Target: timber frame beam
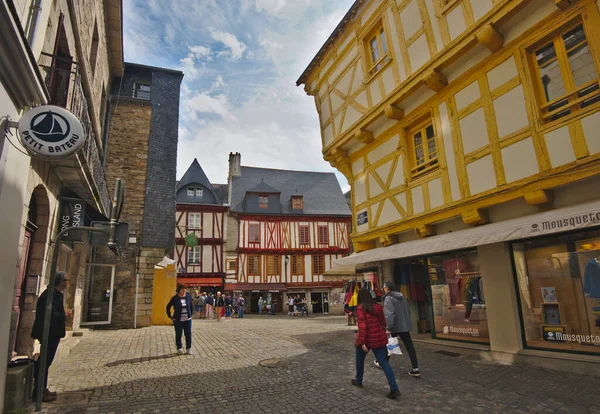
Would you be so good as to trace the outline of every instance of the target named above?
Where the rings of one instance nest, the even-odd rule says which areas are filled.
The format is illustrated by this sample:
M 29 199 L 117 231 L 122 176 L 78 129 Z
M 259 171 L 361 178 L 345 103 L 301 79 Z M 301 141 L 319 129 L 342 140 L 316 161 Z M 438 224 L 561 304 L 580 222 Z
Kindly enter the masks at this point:
M 498 32 L 498 31 L 492 24 L 488 24 L 483 27 L 477 32 L 476 36 L 479 42 L 493 53 L 501 49 L 504 43 L 504 36 Z

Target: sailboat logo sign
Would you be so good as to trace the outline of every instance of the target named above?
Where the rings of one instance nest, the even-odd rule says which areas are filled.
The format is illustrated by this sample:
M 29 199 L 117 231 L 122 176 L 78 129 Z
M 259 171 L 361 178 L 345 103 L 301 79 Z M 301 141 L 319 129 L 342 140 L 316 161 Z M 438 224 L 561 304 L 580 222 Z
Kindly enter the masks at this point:
M 68 156 L 76 152 L 83 146 L 86 137 L 84 129 L 79 119 L 67 110 L 61 107 L 50 105 L 45 105 L 34 108 L 25 113 L 19 121 L 19 134 L 22 144 L 32 153 L 38 155 L 56 158 Z

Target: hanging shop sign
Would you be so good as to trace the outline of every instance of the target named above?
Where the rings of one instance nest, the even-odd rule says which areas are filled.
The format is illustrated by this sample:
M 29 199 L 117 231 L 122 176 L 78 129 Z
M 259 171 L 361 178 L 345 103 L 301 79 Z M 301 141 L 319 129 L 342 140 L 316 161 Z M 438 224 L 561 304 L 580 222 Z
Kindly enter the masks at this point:
M 63 158 L 76 152 L 85 144 L 86 135 L 82 124 L 76 116 L 64 108 L 52 105 L 43 105 L 31 109 L 24 114 L 19 121 L 18 126 L 18 130 L 20 141 L 27 150 L 34 155 L 56 158 Z
M 360 226 L 368 223 L 368 213 L 367 211 L 363 211 L 363 212 L 357 214 L 357 225 Z
M 85 225 L 84 224 L 86 202 L 80 199 L 62 197 L 61 200 L 61 206 L 60 227 L 61 231 L 70 227 L 77 227 Z M 83 241 L 82 236 L 82 231 L 73 230 L 66 233 L 63 237 L 62 241 Z

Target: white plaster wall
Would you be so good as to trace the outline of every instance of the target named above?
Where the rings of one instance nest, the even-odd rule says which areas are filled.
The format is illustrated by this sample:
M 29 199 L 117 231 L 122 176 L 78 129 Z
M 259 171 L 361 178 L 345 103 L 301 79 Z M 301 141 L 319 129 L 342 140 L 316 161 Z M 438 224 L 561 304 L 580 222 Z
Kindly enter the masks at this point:
M 355 101 L 364 107 L 367 108 L 369 107 L 368 102 L 367 92 L 365 91 L 364 91 L 360 93 L 355 97 Z
M 387 183 L 393 162 L 393 160 L 391 160 L 376 169 L 377 173 L 384 183 Z
M 356 92 L 363 86 L 364 75 L 362 70 L 361 67 L 361 63 L 362 59 L 359 59 L 356 64 L 355 67 L 356 67 L 355 72 L 350 94 L 352 95 Z M 366 103 L 362 106 L 368 107 L 367 103 Z
M 581 120 L 584 133 L 587 144 L 590 154 L 595 154 L 600 152 L 600 111 L 586 117 Z
M 489 155 L 467 165 L 467 171 L 470 187 L 470 193 L 473 195 L 489 190 L 496 187 L 496 180 L 493 165 L 492 157 Z
M 564 126 L 545 135 L 546 144 L 548 151 L 552 168 L 556 167 L 575 161 L 575 156 L 568 127 Z
M 470 84 L 457 93 L 456 92 L 455 98 L 458 111 L 459 111 L 466 107 L 480 98 L 481 96 L 479 85 L 477 81 L 475 81 Z
M 491 91 L 493 91 L 504 84 L 517 76 L 518 76 L 518 70 L 513 55 L 488 72 L 487 75 L 489 86 Z
M 404 170 L 403 169 L 404 157 L 403 155 L 399 155 L 397 159 L 398 159 L 397 163 L 396 168 L 394 171 L 392 179 L 390 186 L 390 188 L 392 188 L 405 184 Z
M 330 93 L 331 108 L 334 114 L 343 104 L 344 100 L 335 93 Z
M 333 133 L 333 129 L 332 124 L 329 124 L 323 131 L 323 137 L 324 147 L 326 147 L 332 143 L 334 139 Z
M 408 210 L 406 192 L 402 192 L 395 195 L 396 200 L 397 200 L 404 210 L 408 212 Z
M 458 6 L 451 11 L 447 14 L 447 22 L 450 34 L 451 39 L 453 40 L 456 38 L 466 30 L 466 25 L 463 12 L 462 7 Z
M 329 83 L 332 84 L 349 65 L 352 60 L 356 57 L 358 53 L 358 48 L 353 46 L 348 52 L 336 65 L 328 79 Z
M 345 112 L 343 109 L 339 114 L 335 116 L 334 120 L 335 134 L 339 136 L 342 130 L 342 118 Z
M 212 272 L 213 260 L 212 250 L 212 246 L 208 245 L 209 246 L 205 245 L 206 246 L 202 246 L 202 271 L 205 272 Z
M 213 213 L 202 213 L 203 215 L 203 237 L 206 238 L 212 238 L 214 237 L 213 232 Z
M 523 88 L 519 85 L 505 94 L 500 96 L 494 100 L 493 104 L 495 112 L 499 137 L 501 138 L 506 136 L 528 126 L 529 125 Z
M 390 30 L 391 45 L 393 54 L 394 62 L 399 71 L 400 77 L 400 81 L 405 80 L 406 76 L 400 48 L 399 44 L 399 37 L 394 35 L 394 34 L 398 33 L 395 22 L 394 17 L 394 13 L 392 8 L 387 8 L 387 19 Z
M 345 132 L 349 128 L 357 121 L 361 118 L 362 114 L 353 107 L 349 105 L 346 110 L 346 113 L 344 119 L 343 127 L 342 127 L 340 132 Z
M 417 71 L 419 69 L 430 60 L 431 56 L 430 55 L 425 33 L 412 43 L 408 49 L 408 53 L 410 58 L 411 68 L 413 72 Z
M 430 205 L 432 209 L 442 206 L 444 203 L 444 199 L 442 187 L 442 183 L 440 178 L 436 178 L 428 183 L 429 192 L 430 198 Z
M 553 1 L 543 0 L 534 0 L 529 4 L 514 17 L 502 27 L 502 33 L 505 39 L 504 44 L 507 44 L 514 40 L 522 34 L 528 29 L 535 25 L 544 18 L 552 13 L 558 11 Z
M 502 149 L 501 151 L 506 178 L 508 183 L 536 174 L 539 172 L 538 164 L 536 159 L 536 155 L 531 136 L 525 139 Z
M 365 182 L 366 176 L 364 176 L 354 181 L 354 184 L 352 189 L 354 194 L 354 199 L 355 205 L 359 205 L 366 201 L 366 189 Z
M 395 151 L 398 145 L 398 137 L 399 136 L 395 135 L 368 153 L 367 157 L 370 164 L 375 163 L 384 157 Z
M 371 198 L 375 197 L 383 192 L 383 190 L 376 180 L 372 172 L 368 174 L 369 184 L 369 198 Z
M 383 208 L 379 219 L 378 226 L 382 226 L 392 222 L 397 221 L 401 219 L 401 217 L 397 209 L 389 199 L 386 199 L 384 202 Z
M 477 0 L 471 1 L 471 5 L 473 12 L 475 22 L 480 19 L 488 12 L 493 8 L 492 0 Z
M 445 152 L 447 163 L 448 174 L 450 183 L 450 188 L 453 201 L 460 199 L 460 188 L 458 178 L 454 148 L 451 132 L 450 122 L 446 103 L 444 101 L 439 107 L 440 120 L 442 129 L 441 133 L 444 142 Z
M 443 70 L 441 71 L 447 79 L 449 84 L 453 82 L 462 75 L 489 56 L 490 56 L 491 52 L 481 44 L 477 44 L 472 50 Z
M 353 72 L 353 67 L 350 67 L 341 77 L 335 86 L 335 88 L 336 88 L 345 95 L 348 95 L 350 91 Z
M 381 76 L 384 84 L 384 88 L 386 95 L 388 95 L 394 90 L 397 85 L 396 84 L 391 66 L 388 66 L 388 67 Z
M 364 170 L 364 159 L 365 158 L 361 157 L 356 160 L 356 161 L 352 163 L 352 169 L 353 175 L 356 175 L 360 173 Z
M 320 113 L 321 125 L 325 125 L 329 120 L 331 116 L 331 113 L 329 99 L 327 96 L 322 102 L 320 110 Z
M 443 42 L 440 31 L 439 27 L 439 23 L 437 18 L 433 2 L 438 0 L 425 0 L 426 5 L 429 17 L 431 21 L 431 24 L 434 35 L 434 39 L 436 44 L 436 51 L 439 51 L 443 46 Z
M 416 186 L 418 187 L 414 187 L 411 191 L 413 210 L 413 214 L 416 215 L 421 213 L 425 211 L 424 199 L 422 186 Z
M 436 92 L 424 86 L 422 86 L 413 94 L 408 97 L 402 101 L 401 106 L 405 111 L 405 115 L 409 115 L 413 111 L 430 98 L 436 94 Z
M 345 37 L 340 44 L 337 49 L 337 54 L 340 55 L 345 48 L 352 42 L 356 40 L 354 32 L 347 32 L 349 33 L 345 33 Z
M 365 24 L 373 14 L 377 8 L 381 3 L 384 0 L 376 0 L 371 3 L 371 4 L 366 10 L 364 13 L 361 18 L 361 26 L 365 25 Z
M 464 154 L 468 154 L 489 144 L 487 129 L 483 108 L 479 108 L 479 109 L 468 115 L 459 121 L 462 138 Z
M 382 99 L 381 91 L 380 90 L 378 81 L 373 81 L 369 86 L 369 90 L 371 95 L 371 99 L 373 106 L 379 104 Z
M 405 39 L 408 39 L 416 33 L 420 29 L 423 27 L 422 21 L 417 2 L 418 1 L 414 0 L 408 4 L 400 14 L 401 21 L 404 31 Z

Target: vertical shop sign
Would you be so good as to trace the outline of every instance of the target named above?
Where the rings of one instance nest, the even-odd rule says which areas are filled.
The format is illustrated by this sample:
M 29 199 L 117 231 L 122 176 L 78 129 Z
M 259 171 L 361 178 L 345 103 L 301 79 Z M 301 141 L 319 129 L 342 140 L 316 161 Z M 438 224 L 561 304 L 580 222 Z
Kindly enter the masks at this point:
M 60 229 L 61 231 L 67 228 L 83 226 L 84 222 L 86 203 L 82 199 L 68 198 L 63 197 L 61 200 L 61 204 Z M 63 241 L 83 241 L 83 236 L 81 231 L 71 231 L 64 234 Z

